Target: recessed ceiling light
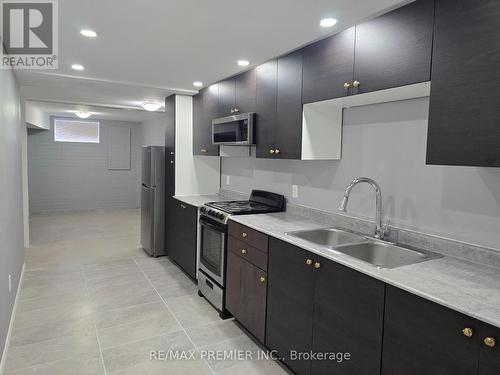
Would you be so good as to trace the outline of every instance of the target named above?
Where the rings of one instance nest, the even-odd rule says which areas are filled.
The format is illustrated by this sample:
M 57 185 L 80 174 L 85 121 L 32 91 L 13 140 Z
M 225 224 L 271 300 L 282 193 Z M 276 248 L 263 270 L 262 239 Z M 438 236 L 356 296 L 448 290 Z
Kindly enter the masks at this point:
M 80 32 L 80 34 L 86 37 L 93 38 L 97 37 L 97 33 L 95 31 L 87 29 L 82 29 Z
M 91 116 L 91 113 L 89 112 L 75 112 L 76 116 L 79 116 L 77 117 L 85 119 Z
M 328 27 L 332 27 L 337 23 L 337 19 L 333 18 L 325 18 L 320 21 L 320 26 L 323 27 L 327 28 Z
M 239 66 L 247 66 L 249 65 L 249 61 L 247 60 L 238 60 L 237 63 Z
M 203 85 L 203 83 L 199 81 L 195 81 L 194 83 L 193 81 L 193 86 L 198 87 L 202 87 Z
M 71 68 L 74 70 L 81 71 L 85 69 L 83 65 L 79 64 L 72 64 Z
M 140 105 L 147 111 L 153 112 L 158 110 L 162 105 L 161 103 L 155 102 L 145 102 Z

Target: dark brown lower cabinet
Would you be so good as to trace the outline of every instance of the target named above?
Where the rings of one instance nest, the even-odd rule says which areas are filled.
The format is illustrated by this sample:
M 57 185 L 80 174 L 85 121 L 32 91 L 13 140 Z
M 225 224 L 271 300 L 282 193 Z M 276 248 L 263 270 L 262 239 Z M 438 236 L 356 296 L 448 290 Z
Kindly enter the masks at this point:
M 178 264 L 191 278 L 196 279 L 196 273 L 197 239 L 197 222 L 198 218 L 197 207 L 191 206 L 172 198 L 167 199 L 166 210 L 167 208 L 166 219 L 167 223 L 166 244 L 167 252 L 171 260 Z
M 312 259 L 310 254 L 306 251 L 274 238 L 269 238 L 269 245 L 267 326 L 266 331 L 266 345 L 270 350 L 275 350 L 284 363 L 297 374 L 310 374 L 311 361 L 307 359 L 293 360 L 293 352 L 310 352 L 312 345 L 312 335 L 314 291 L 315 274 L 311 267 L 307 265 L 307 259 Z
M 380 370 L 382 343 L 384 299 L 385 284 L 360 273 L 271 237 L 269 241 L 268 292 L 268 304 L 266 342 L 269 349 L 277 351 L 285 364 L 297 374 L 335 374 L 368 375 L 378 374 Z M 326 358 L 315 358 L 311 360 L 310 353 L 324 353 Z
M 382 375 L 404 374 L 409 375 L 476 375 L 478 366 L 480 338 L 479 331 L 481 323 L 471 318 L 432 302 L 391 286 L 387 286 L 385 316 L 382 370 Z M 462 331 L 467 328 L 471 329 L 472 337 L 466 337 Z
M 241 324 L 260 341 L 264 343 L 265 333 L 266 301 L 267 293 L 267 273 L 244 259 L 233 251 L 228 251 L 227 257 L 226 296 L 226 307 Z
M 478 375 L 496 375 L 500 374 L 500 328 L 494 327 L 490 325 L 483 324 L 479 331 L 480 345 Z M 491 341 L 492 338 L 495 341 Z M 486 344 L 488 342 L 490 346 Z
M 383 331 L 385 283 L 331 261 L 322 261 L 318 270 L 314 298 L 313 342 L 312 349 L 314 353 L 333 352 L 337 355 L 337 360 L 320 360 L 312 361 L 312 374 L 365 375 L 379 374 L 381 364 Z

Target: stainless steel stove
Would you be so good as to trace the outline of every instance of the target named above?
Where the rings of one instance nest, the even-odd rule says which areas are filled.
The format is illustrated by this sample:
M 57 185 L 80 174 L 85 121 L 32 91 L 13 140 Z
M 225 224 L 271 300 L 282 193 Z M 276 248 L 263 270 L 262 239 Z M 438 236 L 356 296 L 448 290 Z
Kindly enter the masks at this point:
M 238 215 L 280 212 L 285 210 L 285 198 L 281 195 L 259 190 L 253 190 L 249 200 L 210 202 L 200 208 L 200 225 L 201 229 L 200 248 L 200 256 L 198 282 L 199 295 L 205 297 L 220 313 L 222 319 L 230 317 L 225 308 L 225 269 L 227 250 L 227 223 L 231 216 Z

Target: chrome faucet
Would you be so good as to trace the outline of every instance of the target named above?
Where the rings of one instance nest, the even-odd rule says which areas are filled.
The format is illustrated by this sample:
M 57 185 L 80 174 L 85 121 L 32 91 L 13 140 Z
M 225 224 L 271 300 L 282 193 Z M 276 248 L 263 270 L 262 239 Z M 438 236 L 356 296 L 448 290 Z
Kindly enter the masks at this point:
M 383 240 L 385 235 L 386 229 L 382 227 L 382 198 L 380 186 L 372 179 L 365 177 L 359 177 L 351 181 L 351 182 L 347 187 L 345 191 L 342 199 L 339 206 L 339 210 L 346 212 L 348 201 L 352 188 L 359 183 L 364 182 L 370 184 L 374 188 L 376 195 L 376 212 L 375 221 L 376 227 L 375 234 L 375 238 Z

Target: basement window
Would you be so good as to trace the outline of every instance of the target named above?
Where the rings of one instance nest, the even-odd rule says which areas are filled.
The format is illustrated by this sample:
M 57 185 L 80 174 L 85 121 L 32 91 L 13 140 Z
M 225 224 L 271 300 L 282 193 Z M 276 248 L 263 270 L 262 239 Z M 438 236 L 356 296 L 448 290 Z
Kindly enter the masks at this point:
M 56 119 L 54 122 L 54 140 L 57 142 L 67 142 L 90 143 L 100 143 L 99 121 L 93 121 L 70 120 L 60 119 Z

